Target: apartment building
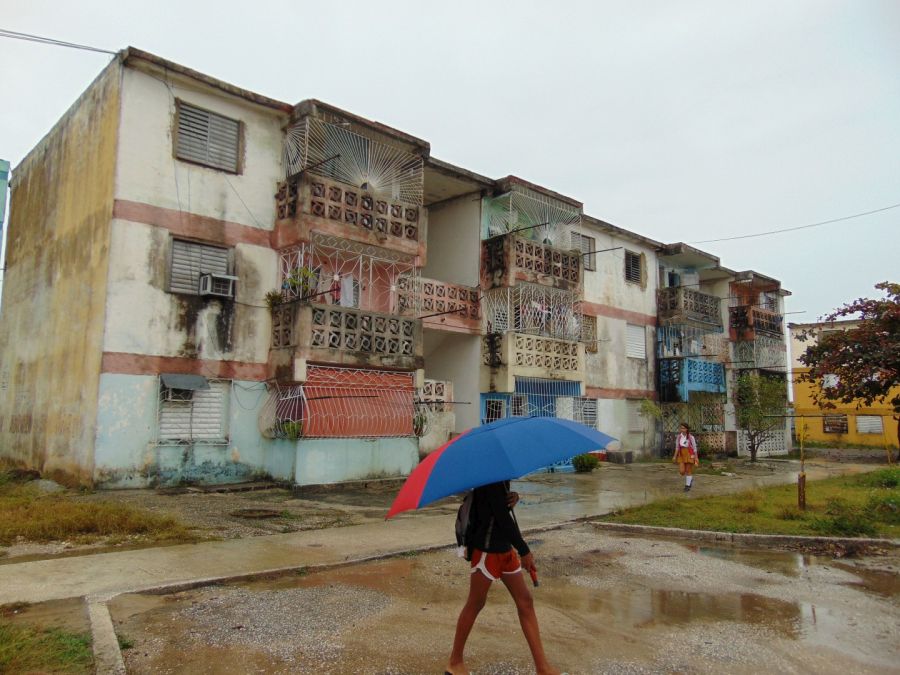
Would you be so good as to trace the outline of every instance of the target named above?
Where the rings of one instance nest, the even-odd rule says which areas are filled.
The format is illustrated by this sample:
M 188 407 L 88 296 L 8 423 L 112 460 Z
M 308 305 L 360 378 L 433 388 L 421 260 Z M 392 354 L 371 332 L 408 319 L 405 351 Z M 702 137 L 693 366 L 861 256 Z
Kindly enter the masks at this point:
M 695 269 L 713 294 L 745 281 L 705 266 L 712 256 L 662 244 L 586 215 L 579 201 L 514 176 L 494 180 L 435 158 L 427 141 L 313 99 L 292 105 L 249 92 L 131 47 L 118 55 L 13 172 L 6 278 L 0 322 L 0 450 L 10 459 L 66 481 L 114 487 L 241 481 L 264 476 L 304 485 L 407 474 L 421 457 L 464 429 L 507 415 L 550 415 L 579 420 L 620 438 L 625 449 L 655 453 L 659 442 L 653 421 L 641 414 L 641 400 L 657 398 L 657 289 L 681 287 L 693 278 L 657 274 L 660 264 Z

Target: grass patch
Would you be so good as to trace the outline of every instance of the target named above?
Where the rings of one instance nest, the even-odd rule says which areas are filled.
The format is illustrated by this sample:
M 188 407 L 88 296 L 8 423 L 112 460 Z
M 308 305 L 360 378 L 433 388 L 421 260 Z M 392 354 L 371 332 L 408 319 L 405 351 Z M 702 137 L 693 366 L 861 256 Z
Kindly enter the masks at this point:
M 93 659 L 90 636 L 86 634 L 74 634 L 56 628 L 42 629 L 10 622 L 0 621 L 0 672 L 19 673 L 33 672 L 48 673 L 93 673 Z
M 72 541 L 87 543 L 110 538 L 121 541 L 128 537 L 140 536 L 155 541 L 192 541 L 199 538 L 175 518 L 148 512 L 130 506 L 107 502 L 88 502 L 66 493 L 45 494 L 25 483 L 12 479 L 8 472 L 0 472 L 0 545 L 9 545 L 20 537 L 29 542 Z
M 856 536 L 900 537 L 900 468 L 886 468 L 864 474 L 834 478 L 807 483 L 807 510 L 798 510 L 796 484 L 757 489 L 737 494 L 690 499 L 676 497 L 607 515 L 602 521 L 727 532 L 823 536 Z

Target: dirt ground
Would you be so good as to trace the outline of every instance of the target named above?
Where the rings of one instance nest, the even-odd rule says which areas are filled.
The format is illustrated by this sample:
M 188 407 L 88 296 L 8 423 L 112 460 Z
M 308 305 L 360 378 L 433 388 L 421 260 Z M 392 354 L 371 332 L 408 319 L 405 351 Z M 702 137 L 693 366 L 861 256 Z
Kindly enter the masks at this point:
M 534 592 L 546 650 L 557 666 L 570 673 L 897 673 L 900 649 L 895 637 L 900 627 L 900 552 L 849 560 L 727 547 L 705 547 L 683 542 L 609 535 L 586 523 L 544 533 L 533 544 L 542 584 Z M 215 586 L 168 595 L 130 594 L 111 601 L 110 609 L 118 635 L 134 646 L 123 651 L 129 673 L 441 673 L 468 584 L 468 566 L 448 550 L 284 578 Z M 533 672 L 512 602 L 498 583 L 470 638 L 466 662 L 476 673 L 509 674 Z

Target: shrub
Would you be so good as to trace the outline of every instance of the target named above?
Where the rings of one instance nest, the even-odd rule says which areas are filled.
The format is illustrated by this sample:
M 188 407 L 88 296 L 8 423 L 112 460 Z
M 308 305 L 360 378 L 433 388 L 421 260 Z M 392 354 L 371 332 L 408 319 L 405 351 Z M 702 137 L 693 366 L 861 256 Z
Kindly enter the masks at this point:
M 804 517 L 800 512 L 797 507 L 784 506 L 776 514 L 779 519 L 792 521 L 796 520 L 800 520 Z
M 900 468 L 885 468 L 858 476 L 857 481 L 859 485 L 878 488 L 895 488 L 900 486 Z
M 874 494 L 869 497 L 865 510 L 870 516 L 873 519 L 883 523 L 894 524 L 900 524 L 900 498 L 895 494 Z
M 573 457 L 572 462 L 573 466 L 576 472 L 583 473 L 589 473 L 599 466 L 599 461 L 595 455 L 588 453 Z
M 846 536 L 850 537 L 865 536 L 877 536 L 877 530 L 866 510 L 857 508 L 850 505 L 844 500 L 839 498 L 832 498 L 827 501 L 825 511 L 828 517 L 814 519 L 811 526 L 816 531 L 827 536 Z

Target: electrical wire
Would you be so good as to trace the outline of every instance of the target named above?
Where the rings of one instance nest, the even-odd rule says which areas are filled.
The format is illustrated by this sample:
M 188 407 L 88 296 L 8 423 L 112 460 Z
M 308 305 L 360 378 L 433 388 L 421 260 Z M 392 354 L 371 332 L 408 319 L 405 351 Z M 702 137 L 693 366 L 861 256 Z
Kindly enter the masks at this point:
M 0 37 L 15 39 L 49 45 L 115 55 L 117 52 L 87 45 L 58 40 L 41 36 L 4 29 L 0 29 Z
M 705 240 L 688 242 L 691 244 L 702 244 L 736 240 L 766 236 L 788 232 L 801 230 L 844 221 L 878 213 L 897 208 L 900 208 L 900 203 L 899 203 L 873 210 L 833 219 L 800 226 L 778 229 L 759 233 Z

